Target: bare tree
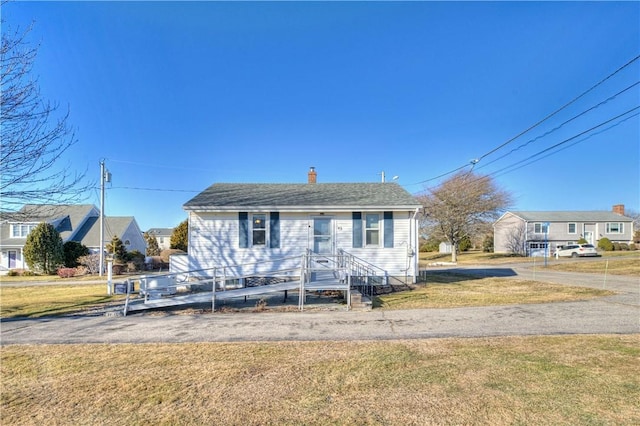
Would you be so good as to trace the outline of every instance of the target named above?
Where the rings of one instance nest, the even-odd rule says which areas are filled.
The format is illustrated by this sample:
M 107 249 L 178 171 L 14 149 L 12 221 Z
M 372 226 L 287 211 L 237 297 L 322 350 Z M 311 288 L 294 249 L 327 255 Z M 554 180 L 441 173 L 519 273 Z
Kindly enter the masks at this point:
M 515 254 L 521 255 L 525 255 L 526 231 L 526 224 L 520 222 L 520 225 L 514 227 L 507 233 L 506 238 L 505 245 L 508 251 Z
M 498 218 L 501 212 L 505 210 L 511 202 L 511 195 L 498 187 L 490 177 L 476 175 L 470 172 L 460 172 L 436 187 L 428 190 L 418 197 L 423 205 L 423 214 L 426 223 L 431 223 L 452 245 L 452 261 L 456 263 L 459 244 L 463 238 L 474 236 L 483 225 Z
M 70 173 L 71 168 L 60 163 L 64 154 L 76 143 L 75 134 L 68 124 L 69 112 L 58 114 L 58 106 L 42 99 L 37 81 L 32 75 L 32 67 L 37 54 L 37 47 L 30 46 L 26 39 L 31 28 L 24 31 L 5 29 L 2 33 L 0 53 L 1 104 L 0 119 L 1 142 L 0 165 L 0 194 L 3 212 L 16 210 L 20 206 L 26 204 L 73 204 L 83 199 L 86 191 L 91 185 L 83 185 L 85 173 Z

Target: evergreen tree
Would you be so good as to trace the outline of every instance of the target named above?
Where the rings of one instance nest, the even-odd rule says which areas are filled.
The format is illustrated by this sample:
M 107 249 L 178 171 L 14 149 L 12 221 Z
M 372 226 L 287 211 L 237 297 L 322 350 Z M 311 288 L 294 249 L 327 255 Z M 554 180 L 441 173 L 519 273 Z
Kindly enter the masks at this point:
M 170 242 L 170 249 L 178 249 L 187 252 L 188 250 L 188 220 L 185 220 L 179 224 L 173 231 Z
M 143 235 L 147 243 L 146 254 L 148 256 L 159 256 L 160 254 L 160 249 L 156 238 L 152 235 L 147 232 L 146 231 Z
M 62 239 L 60 235 L 53 225 L 43 222 L 38 225 L 28 234 L 24 248 L 24 256 L 29 268 L 35 272 L 47 274 L 54 274 L 58 267 L 64 264 L 64 251 Z
M 82 244 L 76 241 L 69 241 L 63 244 L 64 254 L 64 263 L 66 267 L 70 268 L 74 268 L 79 266 L 78 258 L 88 255 L 90 252 L 88 248 Z
M 127 251 L 121 239 L 117 236 L 113 236 L 113 237 L 110 243 L 108 243 L 106 248 L 108 253 L 112 254 L 115 262 L 122 263 L 126 260 Z

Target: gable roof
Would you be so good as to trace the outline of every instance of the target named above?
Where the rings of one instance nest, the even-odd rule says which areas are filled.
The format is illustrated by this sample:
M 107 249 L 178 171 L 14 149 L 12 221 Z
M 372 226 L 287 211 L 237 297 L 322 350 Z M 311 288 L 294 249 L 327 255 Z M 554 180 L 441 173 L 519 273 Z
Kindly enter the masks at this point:
M 634 219 L 609 211 L 511 211 L 510 213 L 519 217 L 528 222 L 538 221 L 561 222 L 630 222 Z
M 335 208 L 346 209 L 377 208 L 392 208 L 413 209 L 422 206 L 413 196 L 396 183 L 327 183 L 305 184 L 249 184 L 217 183 L 212 185 L 183 205 L 184 210 L 225 210 L 229 211 L 247 209 L 264 209 L 269 208 L 281 210 L 305 210 Z
M 90 248 L 100 246 L 100 224 L 99 217 L 92 217 L 86 221 L 80 230 L 73 239 L 73 241 L 77 241 Z M 134 217 L 104 217 L 104 224 L 105 230 L 104 234 L 105 244 L 109 243 L 114 235 L 121 238 L 130 225 L 135 221 Z
M 1 220 L 6 223 L 39 223 L 44 222 L 51 223 L 60 234 L 61 238 L 66 241 L 75 235 L 88 217 L 93 217 L 99 215 L 99 213 L 95 206 L 90 204 L 80 205 L 41 205 L 29 204 L 23 206 L 19 211 L 12 213 L 4 213 Z M 10 226 L 2 226 L 1 236 L 3 243 L 8 245 L 15 243 L 23 246 L 25 238 L 15 239 L 10 238 Z
M 173 232 L 173 228 L 151 228 L 147 231 L 146 231 L 149 235 L 158 236 L 171 236 Z

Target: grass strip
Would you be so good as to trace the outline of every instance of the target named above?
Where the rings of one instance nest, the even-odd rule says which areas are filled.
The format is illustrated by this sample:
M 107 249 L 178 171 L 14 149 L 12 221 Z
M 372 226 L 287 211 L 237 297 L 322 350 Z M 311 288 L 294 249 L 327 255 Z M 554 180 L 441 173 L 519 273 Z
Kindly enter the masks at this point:
M 81 345 L 20 345 L 3 347 L 1 355 L 2 375 L 1 409 L 4 424 L 122 424 L 187 425 L 214 424 L 230 425 L 296 424 L 421 424 L 640 424 L 640 377 L 637 373 L 640 354 L 640 335 L 582 335 L 368 342 L 310 342 Z

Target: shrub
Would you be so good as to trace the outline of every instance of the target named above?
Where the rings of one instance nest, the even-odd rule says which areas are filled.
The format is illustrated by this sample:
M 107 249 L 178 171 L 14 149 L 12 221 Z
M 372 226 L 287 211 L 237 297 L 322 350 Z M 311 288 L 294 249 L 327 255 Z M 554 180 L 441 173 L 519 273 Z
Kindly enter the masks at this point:
M 630 245 L 629 243 L 629 250 L 635 251 L 636 249 L 637 251 L 637 247 L 635 243 L 631 243 Z
M 140 252 L 141 251 L 135 250 L 130 251 L 132 252 L 127 252 L 126 256 L 127 264 L 127 272 L 133 272 L 143 270 L 145 263 L 145 255 Z
M 67 268 L 73 268 L 78 266 L 79 264 L 78 260 L 80 257 L 88 255 L 90 252 L 88 248 L 82 244 L 78 242 L 74 241 L 68 241 L 63 245 L 64 253 L 64 263 Z
M 18 271 L 16 270 L 9 270 L 7 274 L 7 276 L 12 276 L 10 277 L 18 276 L 20 275 Z
M 37 276 L 38 274 L 36 272 L 29 270 L 24 270 L 19 274 L 22 276 Z
M 469 236 L 465 236 L 460 240 L 458 244 L 458 248 L 459 252 L 468 251 L 472 246 L 472 242 Z
M 601 238 L 598 242 L 598 248 L 599 248 L 606 251 L 612 251 L 614 248 L 613 244 L 608 238 L 604 237 L 605 238 Z
M 93 274 L 98 273 L 99 269 L 100 255 L 98 254 L 88 254 L 90 255 L 83 256 L 78 259 L 78 261 L 81 265 L 85 267 L 88 273 Z
M 620 243 L 618 242 L 613 242 L 613 250 L 615 251 L 619 251 L 621 250 Z
M 493 235 L 486 235 L 483 241 L 483 252 L 485 252 L 490 253 L 494 251 L 494 239 Z
M 621 243 L 619 244 L 620 250 L 624 251 L 628 251 L 629 249 L 629 245 L 626 243 Z
M 576 242 L 579 244 L 588 244 L 588 242 L 585 238 L 581 238 Z
M 58 268 L 57 273 L 57 275 L 61 278 L 70 278 L 76 275 L 76 269 L 74 268 Z
M 186 252 L 182 250 L 178 249 L 166 249 L 168 250 L 163 250 L 160 255 L 161 258 L 163 263 L 169 264 L 169 259 L 171 255 L 178 254 L 186 254 Z

